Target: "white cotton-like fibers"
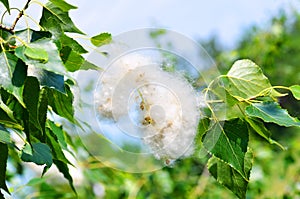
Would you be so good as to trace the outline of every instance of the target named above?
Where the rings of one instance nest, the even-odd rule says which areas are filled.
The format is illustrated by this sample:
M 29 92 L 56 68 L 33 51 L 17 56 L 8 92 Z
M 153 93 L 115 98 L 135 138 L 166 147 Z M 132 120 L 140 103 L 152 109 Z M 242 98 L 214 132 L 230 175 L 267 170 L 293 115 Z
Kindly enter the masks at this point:
M 137 54 L 131 54 L 119 59 L 110 66 L 104 73 L 100 81 L 100 88 L 96 95 L 97 110 L 102 118 L 112 119 L 122 131 L 132 136 L 140 138 L 151 150 L 155 157 L 168 163 L 181 157 L 189 156 L 193 153 L 194 145 L 194 141 L 197 130 L 199 118 L 199 104 L 197 94 L 187 80 L 175 72 L 167 72 L 162 69 L 158 63 L 153 62 L 150 58 Z

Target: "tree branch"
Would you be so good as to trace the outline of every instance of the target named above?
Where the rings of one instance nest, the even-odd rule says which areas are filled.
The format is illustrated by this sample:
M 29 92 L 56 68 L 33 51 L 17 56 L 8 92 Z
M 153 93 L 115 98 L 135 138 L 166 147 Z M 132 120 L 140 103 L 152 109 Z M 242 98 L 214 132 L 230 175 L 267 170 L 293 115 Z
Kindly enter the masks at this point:
M 32 0 L 27 0 L 26 4 L 25 5 L 21 11 L 19 13 L 17 17 L 11 26 L 11 27 L 4 26 L 3 24 L 0 24 L 0 29 L 5 30 L 13 34 L 14 32 L 14 30 L 18 22 L 23 15 L 24 15 L 24 11 L 28 8 L 29 4 L 31 1 Z

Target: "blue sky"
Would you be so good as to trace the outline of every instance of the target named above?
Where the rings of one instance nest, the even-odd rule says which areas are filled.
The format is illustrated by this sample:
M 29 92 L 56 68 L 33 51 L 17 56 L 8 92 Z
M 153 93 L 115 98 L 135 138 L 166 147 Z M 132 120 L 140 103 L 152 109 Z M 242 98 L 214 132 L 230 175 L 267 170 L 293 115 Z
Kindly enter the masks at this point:
M 80 0 L 69 1 L 78 6 L 80 10 L 72 11 L 71 15 L 80 28 L 90 35 L 96 34 L 105 31 L 110 32 L 115 35 L 127 31 L 134 29 L 148 27 L 159 27 L 172 29 L 193 38 L 206 38 L 213 34 L 218 35 L 222 43 L 228 46 L 233 46 L 234 42 L 240 36 L 242 32 L 252 24 L 266 25 L 270 16 L 276 15 L 280 9 L 284 9 L 289 10 L 294 7 L 300 8 L 300 1 L 296 0 L 253 0 L 249 1 L 241 0 L 211 0 L 207 1 L 199 0 L 153 0 L 149 1 L 141 0 L 110 0 L 102 1 Z

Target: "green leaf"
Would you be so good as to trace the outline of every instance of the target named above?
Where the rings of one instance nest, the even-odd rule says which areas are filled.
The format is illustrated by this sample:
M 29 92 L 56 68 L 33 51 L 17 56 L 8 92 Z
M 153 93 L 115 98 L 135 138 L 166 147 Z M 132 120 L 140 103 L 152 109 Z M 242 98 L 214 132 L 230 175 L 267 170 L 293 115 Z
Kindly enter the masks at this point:
M 24 53 L 26 56 L 32 59 L 40 61 L 45 63 L 46 62 L 48 61 L 48 55 L 47 51 L 41 48 L 35 47 L 33 46 L 32 48 L 30 45 L 26 47 Z
M 0 143 L 1 143 L 5 144 L 12 143 L 10 136 L 10 134 L 1 124 L 0 126 Z
M 39 122 L 38 107 L 39 103 L 40 87 L 38 80 L 34 77 L 28 77 L 25 82 L 24 88 L 23 95 L 24 102 L 28 111 L 29 115 L 29 122 L 31 122 L 37 128 L 41 131 L 42 131 L 42 128 Z
M 49 88 L 53 88 L 60 92 L 65 93 L 65 87 L 64 76 L 57 74 L 54 73 L 43 69 L 37 68 L 36 68 L 33 74 L 32 72 L 30 75 L 36 77 L 39 81 L 41 85 L 41 86 L 45 86 Z
M 245 199 L 246 197 L 246 193 L 249 180 L 250 176 L 250 172 L 252 167 L 253 161 L 253 154 L 249 149 L 245 155 L 244 162 L 244 172 L 246 175 L 245 177 L 243 176 L 229 165 L 218 158 L 214 157 L 210 158 L 209 162 L 207 163 L 208 169 L 214 178 L 221 184 L 226 187 L 241 199 Z
M 7 144 L 0 143 L 0 188 L 4 190 L 8 193 L 9 193 L 9 191 L 6 185 L 6 168 L 8 157 L 8 148 Z M 0 196 L 0 198 L 2 194 L 0 189 Z
M 38 165 L 44 165 L 44 164 L 49 168 L 50 168 L 53 162 L 52 157 L 51 150 L 49 146 L 43 143 L 33 143 L 32 146 L 32 154 L 27 153 L 23 150 L 22 152 L 21 159 L 26 162 L 33 162 Z
M 0 72 L 1 76 L 0 81 L 0 87 L 2 87 L 10 93 L 14 95 L 23 106 L 24 104 L 22 98 L 22 88 L 14 85 L 12 80 L 15 79 L 14 74 L 15 69 L 16 71 L 16 66 L 18 62 L 18 58 L 14 55 L 8 52 L 1 52 L 0 55 Z
M 9 0 L 0 0 L 0 3 L 1 1 L 6 8 L 9 14 L 10 14 L 10 11 Z
M 248 116 L 252 117 L 256 117 L 261 119 L 266 122 L 270 122 L 278 124 L 278 125 L 287 127 L 296 126 L 300 127 L 300 121 L 296 118 L 291 117 L 288 113 L 287 110 L 281 108 L 278 103 L 274 102 L 269 102 L 265 103 L 254 103 L 250 105 L 247 107 L 245 112 Z
M 76 52 L 80 54 L 83 54 L 89 52 L 83 48 L 77 41 L 72 38 L 71 38 L 64 34 L 63 34 L 59 37 L 59 41 L 61 44 L 62 48 L 67 46 L 69 47 Z
M 217 157 L 228 164 L 236 170 L 246 179 L 247 176 L 244 170 L 244 162 L 245 154 L 247 151 L 248 139 L 249 141 L 247 125 L 243 121 L 239 119 L 235 119 L 233 120 L 225 121 L 223 127 L 221 123 L 217 122 L 211 125 L 210 128 L 203 138 L 203 146 L 213 155 Z
M 50 2 L 45 5 L 43 10 L 42 17 L 40 20 L 40 25 L 47 30 L 55 34 L 61 34 L 64 32 L 71 32 L 76 33 L 83 34 L 74 24 L 70 17 L 69 16 L 68 12 L 63 11 L 61 8 L 63 6 L 58 6 L 53 3 Z
M 53 121 L 49 120 L 47 120 L 47 126 L 56 136 L 60 145 L 62 148 L 63 149 L 68 151 L 66 138 L 65 137 L 65 133 L 62 128 L 61 126 L 57 126 Z
M 56 6 L 65 12 L 67 12 L 72 9 L 77 9 L 77 7 L 72 5 L 68 3 L 63 0 L 50 0 L 50 2 L 51 2 Z
M 265 139 L 271 144 L 275 144 L 281 148 L 284 149 L 284 147 L 280 144 L 272 139 L 271 138 L 271 132 L 265 127 L 264 123 L 259 120 L 255 118 L 251 118 L 245 117 L 245 119 L 247 122 L 255 132 Z
M 55 160 L 53 161 L 55 165 L 56 165 L 58 169 L 64 176 L 69 182 L 70 187 L 71 187 L 74 192 L 75 193 L 76 193 L 75 186 L 74 188 L 72 176 L 70 175 L 68 166 L 67 164 L 63 162 L 58 160 Z
M 294 85 L 290 87 L 290 89 L 294 97 L 298 100 L 300 100 L 300 85 Z
M 81 65 L 80 70 L 103 70 L 103 69 L 97 66 L 90 62 L 85 60 L 83 64 Z
M 112 37 L 110 33 L 101 33 L 101 34 L 94 36 L 91 38 L 91 43 L 96 46 L 99 47 L 103 45 L 109 44 L 112 40 Z
M 25 54 L 26 46 L 21 46 L 17 48 L 16 47 L 15 53 L 17 57 L 18 57 L 25 62 L 27 66 L 35 67 L 45 69 L 45 70 L 53 72 L 60 75 L 67 75 L 67 73 L 62 61 L 59 55 L 59 52 L 56 46 L 51 39 L 47 38 L 43 38 L 43 39 L 38 40 L 30 44 L 31 47 L 44 49 L 47 52 L 48 56 L 48 62 L 44 63 L 42 63 L 38 60 L 31 59 L 26 56 Z
M 69 120 L 69 121 L 73 123 L 75 122 L 74 117 L 73 99 L 73 95 L 68 85 L 65 86 L 66 90 L 66 94 L 64 94 L 54 89 L 49 88 L 47 89 L 48 97 L 48 102 L 49 104 L 52 108 L 54 112 L 60 116 L 65 118 Z
M 253 62 L 249 60 L 240 60 L 235 62 L 229 71 L 227 75 L 221 77 L 222 81 L 226 89 L 232 96 L 241 101 L 255 97 L 258 97 L 262 91 L 269 89 L 272 87 L 267 77 L 263 73 L 260 67 Z M 271 89 L 270 93 L 276 96 L 281 95 L 275 91 Z
M 61 57 L 67 70 L 71 72 L 74 72 L 80 69 L 85 60 L 81 55 L 71 49 L 70 47 L 66 46 L 60 51 Z
M 48 146 L 50 146 L 52 151 L 53 157 L 53 159 L 62 161 L 63 162 L 67 164 L 71 164 L 70 163 L 65 156 L 60 145 L 56 136 L 51 130 L 47 128 L 46 130 L 47 142 Z

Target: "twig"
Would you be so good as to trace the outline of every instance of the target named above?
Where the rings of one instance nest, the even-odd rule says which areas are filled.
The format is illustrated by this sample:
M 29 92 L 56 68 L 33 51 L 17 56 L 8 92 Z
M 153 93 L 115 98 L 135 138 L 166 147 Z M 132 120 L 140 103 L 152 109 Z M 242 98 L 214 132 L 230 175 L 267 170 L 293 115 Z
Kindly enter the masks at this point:
M 26 4 L 25 5 L 21 11 L 19 13 L 17 17 L 11 26 L 11 27 L 4 26 L 3 24 L 0 24 L 0 29 L 5 30 L 13 34 L 14 32 L 14 28 L 15 30 L 16 25 L 20 19 L 24 14 L 24 11 L 28 8 L 29 4 L 31 1 L 32 0 L 27 0 Z

